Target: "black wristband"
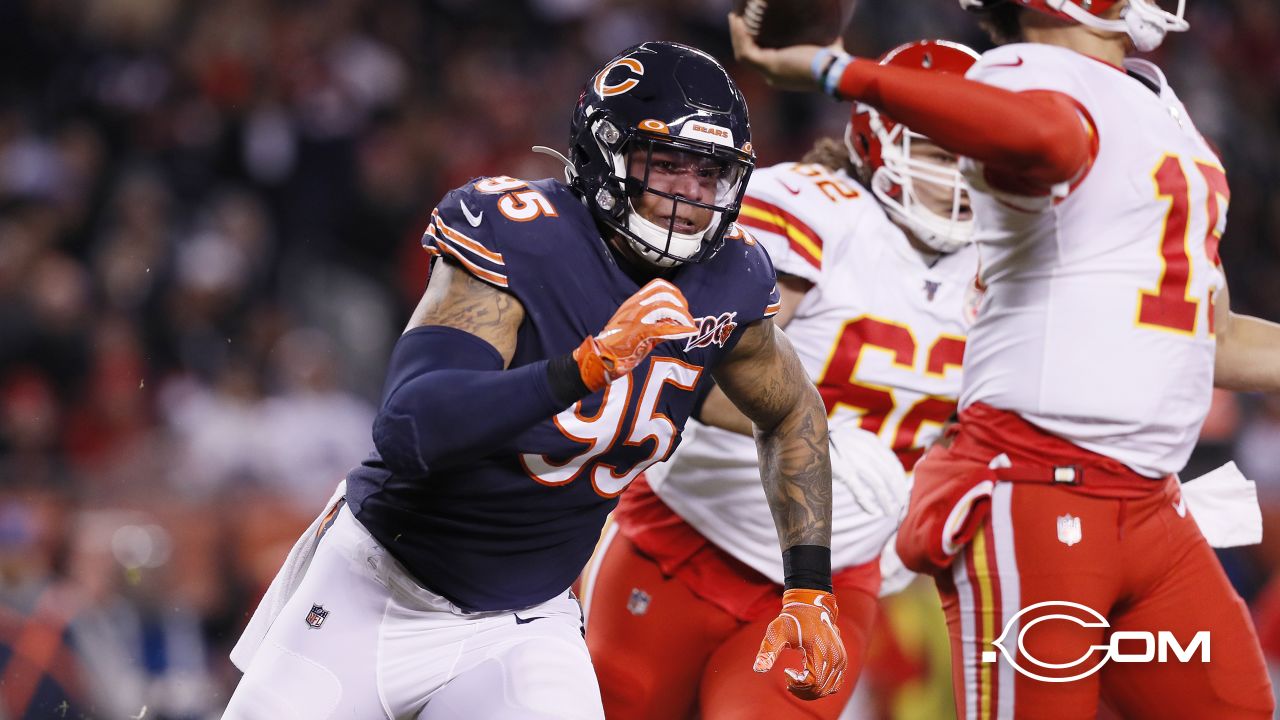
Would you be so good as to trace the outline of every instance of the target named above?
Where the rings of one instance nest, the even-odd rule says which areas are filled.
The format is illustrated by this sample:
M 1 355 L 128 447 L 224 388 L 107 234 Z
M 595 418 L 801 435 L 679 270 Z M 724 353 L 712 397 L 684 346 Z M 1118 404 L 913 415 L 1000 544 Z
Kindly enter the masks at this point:
M 547 375 L 550 389 L 555 398 L 567 407 L 590 394 L 590 390 L 582 379 L 580 370 L 571 353 L 549 359 L 547 370 Z
M 784 579 L 784 590 L 800 588 L 832 592 L 831 565 L 831 555 L 829 547 L 817 545 L 795 545 L 783 551 Z

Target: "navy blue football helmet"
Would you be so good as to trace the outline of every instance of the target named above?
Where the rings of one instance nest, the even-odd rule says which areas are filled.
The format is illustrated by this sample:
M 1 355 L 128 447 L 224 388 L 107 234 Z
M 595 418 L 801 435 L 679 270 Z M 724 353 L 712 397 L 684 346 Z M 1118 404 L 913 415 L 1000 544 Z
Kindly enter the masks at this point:
M 570 183 L 582 196 L 598 222 L 622 236 L 643 259 L 662 268 L 710 258 L 722 245 L 737 216 L 754 162 L 746 101 L 723 67 L 712 56 L 691 47 L 669 42 L 645 42 L 623 51 L 597 72 L 585 86 L 573 115 L 570 131 Z M 700 181 L 715 184 L 714 200 L 706 202 L 650 186 L 651 172 L 666 167 L 666 160 L 654 161 L 654 156 L 692 158 Z M 672 201 L 670 217 L 655 222 L 640 216 L 633 203 L 647 192 Z M 681 233 L 676 224 L 683 204 L 686 215 L 692 207 L 712 211 L 709 226 Z

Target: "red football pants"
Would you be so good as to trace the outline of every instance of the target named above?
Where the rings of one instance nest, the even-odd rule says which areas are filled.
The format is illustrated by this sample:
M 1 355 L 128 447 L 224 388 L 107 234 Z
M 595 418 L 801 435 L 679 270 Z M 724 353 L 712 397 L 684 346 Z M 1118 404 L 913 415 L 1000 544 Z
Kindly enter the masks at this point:
M 836 575 L 834 590 L 839 606 L 838 623 L 850 662 L 840 692 L 817 701 L 803 701 L 787 693 L 781 667 L 802 668 L 803 657 L 791 648 L 783 652 L 773 672 L 762 676 L 751 669 L 767 627 L 781 609 L 782 586 L 776 586 L 777 603 L 762 603 L 758 616 L 744 620 L 695 594 L 687 582 L 664 574 L 656 562 L 636 549 L 631 541 L 611 526 L 597 552 L 600 556 L 591 575 L 585 577 L 584 595 L 590 599 L 587 611 L 587 641 L 600 683 L 606 716 L 610 720 L 679 720 L 696 716 L 704 720 L 757 720 L 761 718 L 837 718 L 850 697 L 863 662 L 876 610 L 876 592 L 866 586 L 879 584 L 878 566 L 870 569 L 871 584 L 855 574 Z M 721 553 L 710 544 L 698 553 Z
M 1101 698 L 1123 718 L 1196 719 L 1271 718 L 1273 699 L 1258 641 L 1244 603 L 1231 587 L 1218 561 L 1181 502 L 1176 482 L 1171 479 L 1141 498 L 1094 497 L 1063 485 L 997 481 L 988 518 L 949 569 L 936 577 L 951 635 L 955 694 L 959 718 L 1094 718 Z M 1002 655 L 991 662 L 996 641 L 1013 621 L 999 646 L 1014 652 L 1020 666 L 1047 677 L 1066 677 L 1093 668 L 1106 651 L 1099 648 L 1075 666 L 1055 670 L 1036 666 L 1029 658 L 1066 665 L 1089 653 L 1091 646 L 1109 646 L 1117 631 L 1165 632 L 1185 648 L 1199 631 L 1210 631 L 1210 662 L 1202 662 L 1198 651 L 1187 663 L 1166 652 L 1166 662 L 1105 662 L 1096 673 L 1068 682 L 1048 682 L 1023 675 Z M 1019 610 L 1046 601 L 1071 601 L 1095 610 L 1107 619 L 1090 627 L 1063 618 L 1030 624 L 1036 618 L 1061 611 L 1089 622 L 1089 616 L 1058 606 L 1024 614 L 1015 622 Z M 1148 647 L 1141 638 L 1128 637 L 1117 646 L 1127 656 L 1144 655 Z M 934 451 L 930 471 L 948 469 L 947 451 Z M 960 473 L 968 469 L 963 461 L 952 463 Z M 1017 651 L 1019 636 L 1026 652 Z

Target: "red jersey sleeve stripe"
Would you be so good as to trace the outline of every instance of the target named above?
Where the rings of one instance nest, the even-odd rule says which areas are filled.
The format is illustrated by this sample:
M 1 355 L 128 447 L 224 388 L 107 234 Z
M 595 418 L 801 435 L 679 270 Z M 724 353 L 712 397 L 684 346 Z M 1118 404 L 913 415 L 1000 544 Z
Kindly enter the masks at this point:
M 786 238 L 794 251 L 816 268 L 821 268 L 823 243 L 821 237 L 800 219 L 776 205 L 749 196 L 744 199 L 739 218 L 743 225 L 776 234 Z

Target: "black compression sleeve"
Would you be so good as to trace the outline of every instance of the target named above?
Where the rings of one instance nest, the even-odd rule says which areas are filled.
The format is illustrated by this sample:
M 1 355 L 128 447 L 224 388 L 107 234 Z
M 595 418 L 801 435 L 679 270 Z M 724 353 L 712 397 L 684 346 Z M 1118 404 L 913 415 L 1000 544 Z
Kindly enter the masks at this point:
M 573 388 L 565 379 L 563 361 L 539 361 L 504 371 L 502 358 L 493 346 L 468 332 L 441 326 L 427 326 L 406 332 L 395 345 L 389 363 L 384 398 L 373 427 L 373 440 L 383 460 L 394 471 L 421 476 L 436 464 L 455 460 L 503 441 L 560 412 L 587 393 L 584 385 L 577 397 L 571 397 Z

